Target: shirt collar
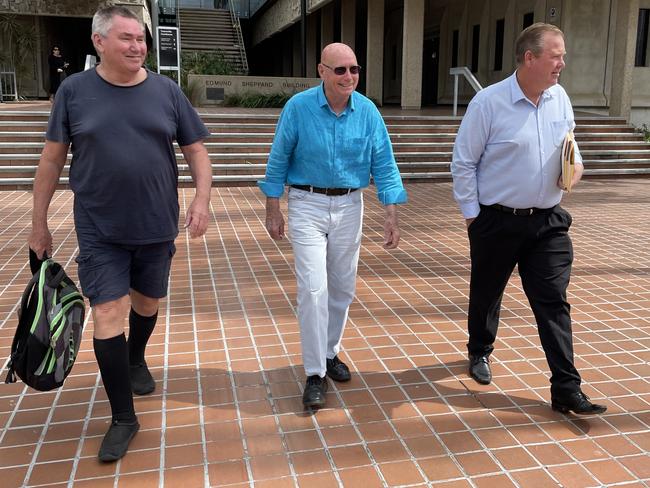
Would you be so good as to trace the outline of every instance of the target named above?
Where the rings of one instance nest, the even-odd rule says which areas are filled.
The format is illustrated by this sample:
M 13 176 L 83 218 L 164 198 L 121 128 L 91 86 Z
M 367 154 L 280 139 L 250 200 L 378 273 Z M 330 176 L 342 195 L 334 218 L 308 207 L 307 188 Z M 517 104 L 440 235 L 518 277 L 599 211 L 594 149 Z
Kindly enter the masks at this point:
M 516 73 L 517 73 L 516 69 L 515 71 L 510 77 L 511 100 L 513 104 L 517 103 L 521 100 L 528 100 L 521 88 L 518 82 Z M 541 99 L 548 99 L 553 97 L 552 88 L 551 86 L 549 89 L 544 90 L 541 96 Z
M 320 107 L 326 107 L 331 110 L 328 103 L 327 99 L 325 95 L 324 84 L 325 83 L 321 82 L 320 87 L 317 91 L 317 100 Z M 356 91 L 351 94 L 351 95 L 346 108 L 340 115 L 346 114 L 348 110 L 355 111 L 355 105 Z

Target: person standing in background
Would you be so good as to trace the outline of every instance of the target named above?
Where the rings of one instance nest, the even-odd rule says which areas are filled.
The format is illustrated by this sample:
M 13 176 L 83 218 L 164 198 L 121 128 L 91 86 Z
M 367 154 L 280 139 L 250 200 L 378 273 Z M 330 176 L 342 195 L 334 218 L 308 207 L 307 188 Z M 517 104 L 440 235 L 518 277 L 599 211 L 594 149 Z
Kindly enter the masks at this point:
M 66 70 L 69 65 L 64 59 L 58 46 L 53 46 L 51 53 L 48 57 L 49 75 L 49 87 L 50 101 L 53 101 L 55 95 L 62 81 L 66 75 Z

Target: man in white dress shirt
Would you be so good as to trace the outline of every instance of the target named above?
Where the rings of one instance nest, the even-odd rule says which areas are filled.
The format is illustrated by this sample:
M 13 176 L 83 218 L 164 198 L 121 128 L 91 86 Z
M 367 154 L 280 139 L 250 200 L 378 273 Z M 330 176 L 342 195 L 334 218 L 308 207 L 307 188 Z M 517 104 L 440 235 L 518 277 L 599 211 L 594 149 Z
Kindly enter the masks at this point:
M 574 365 L 570 310 L 566 295 L 573 258 L 572 243 L 568 233 L 572 220 L 568 212 L 559 206 L 562 196 L 561 153 L 564 136 L 576 126 L 570 100 L 558 81 L 564 65 L 565 47 L 563 32 L 551 24 L 535 23 L 520 34 L 515 45 L 517 69 L 510 77 L 479 92 L 470 103 L 455 142 L 452 166 L 454 196 L 466 221 L 470 245 L 471 277 L 468 317 L 470 374 L 478 383 L 489 384 L 492 377 L 488 358 L 494 348 L 503 293 L 513 270 L 517 264 L 523 287 L 535 316 L 541 341 L 551 372 L 552 409 L 565 413 L 571 411 L 579 414 L 603 413 L 607 407 L 591 403 L 580 387 L 581 378 Z M 576 160 L 573 184 L 580 180 L 583 172 L 582 158 L 576 147 Z

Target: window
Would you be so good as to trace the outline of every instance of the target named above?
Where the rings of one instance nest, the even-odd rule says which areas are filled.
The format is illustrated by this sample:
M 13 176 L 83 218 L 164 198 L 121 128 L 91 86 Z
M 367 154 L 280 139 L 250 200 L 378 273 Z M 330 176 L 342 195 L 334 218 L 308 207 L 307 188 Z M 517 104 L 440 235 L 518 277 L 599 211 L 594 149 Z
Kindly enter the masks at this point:
M 503 58 L 504 36 L 505 19 L 498 19 L 496 22 L 495 45 L 494 67 L 494 71 L 501 71 L 503 68 Z
M 455 30 L 453 31 L 452 40 L 452 58 L 451 67 L 457 67 L 458 65 L 459 38 L 459 30 Z
M 473 25 L 472 34 L 472 44 L 471 67 L 471 71 L 475 74 L 478 70 L 479 55 L 480 33 L 480 25 Z
M 648 62 L 647 52 L 648 50 L 650 16 L 650 9 L 639 9 L 639 13 L 637 31 L 637 36 L 635 56 L 635 67 L 648 67 Z
M 523 15 L 523 25 L 522 30 L 530 26 L 534 23 L 534 12 L 528 12 Z

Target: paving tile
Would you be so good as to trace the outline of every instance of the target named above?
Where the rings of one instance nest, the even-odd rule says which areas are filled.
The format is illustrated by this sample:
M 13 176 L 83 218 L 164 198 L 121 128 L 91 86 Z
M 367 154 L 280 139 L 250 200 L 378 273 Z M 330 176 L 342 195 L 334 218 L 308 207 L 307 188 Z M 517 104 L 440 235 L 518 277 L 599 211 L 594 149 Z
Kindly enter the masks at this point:
M 314 451 L 308 451 L 293 453 L 290 456 L 290 460 L 296 473 L 301 474 L 324 472 L 328 472 L 332 469 L 330 463 L 324 451 L 320 450 L 316 450 Z M 352 446 L 348 448 L 338 448 L 342 451 L 340 456 L 342 461 L 345 461 L 345 455 L 343 450 L 348 449 L 358 449 L 362 446 Z M 332 450 L 331 453 L 335 460 L 334 453 L 337 450 Z M 357 466 L 356 462 L 351 466 Z M 343 467 L 339 466 L 337 463 L 337 467 Z
M 357 486 L 362 486 L 365 488 L 382 488 L 384 485 L 375 468 L 368 466 L 366 467 L 359 467 L 341 470 L 338 472 L 344 486 L 348 486 L 352 487 Z
M 549 473 L 563 486 L 569 488 L 573 488 L 589 486 L 597 486 L 598 482 L 583 466 L 575 464 L 570 465 L 548 467 Z
M 250 462 L 253 476 L 255 480 L 263 480 L 282 477 L 290 475 L 290 469 L 288 460 L 285 454 L 275 454 L 273 455 L 251 457 Z
M 297 478 L 299 488 L 338 488 L 340 484 L 332 473 L 319 473 L 317 474 L 311 474 L 299 475 Z
M 460 465 L 455 459 L 447 456 L 440 456 L 429 458 L 419 459 L 417 462 L 429 481 L 439 482 L 439 481 L 465 477 L 465 474 Z
M 270 241 L 264 228 L 264 205 L 257 188 L 214 188 L 215 221 L 201 243 L 179 235 L 171 277 L 170 296 L 162 300 L 159 324 L 146 351 L 157 385 L 155 394 L 134 399 L 142 427 L 120 465 L 97 463 L 97 450 L 109 423 L 110 407 L 100 383 L 91 344 L 84 342 L 72 375 L 59 392 L 36 393 L 10 384 L 0 392 L 0 477 L 8 488 L 21 486 L 30 468 L 30 484 L 43 479 L 49 488 L 66 484 L 71 476 L 76 486 L 177 486 L 279 487 L 362 486 L 461 487 L 645 485 L 650 480 L 648 428 L 650 421 L 650 283 L 643 272 L 649 267 L 644 215 L 647 203 L 644 180 L 590 180 L 565 201 L 574 218 L 572 233 L 576 255 L 569 295 L 572 306 L 576 363 L 582 375 L 585 394 L 609 407 L 604 417 L 563 415 L 550 411 L 549 373 L 530 309 L 516 271 L 505 292 L 491 385 L 478 385 L 468 377 L 465 347 L 469 264 L 466 232 L 456 206 L 448 183 L 408 185 L 410 203 L 399 210 L 402 240 L 398 251 L 386 253 L 379 244 L 384 211 L 374 198 L 367 198 L 357 291 L 340 354 L 355 374 L 349 383 L 330 383 L 327 408 L 316 412 L 304 411 L 301 400 L 304 377 L 295 312 L 295 279 L 290 241 Z M 0 272 L 0 325 L 20 296 L 26 268 L 12 256 L 22 254 L 24 243 L 0 237 L 0 251 L 6 265 Z M 59 190 L 52 204 L 58 258 L 71 263 L 77 248 L 69 216 L 72 194 Z M 25 235 L 27 222 L 6 216 L 28 212 L 32 196 L 26 192 L 0 192 L 0 218 L 11 235 Z M 0 351 L 8 350 L 12 332 L 0 326 Z M 181 203 L 194 193 L 180 190 Z
M 390 486 L 404 485 L 418 483 L 424 480 L 417 467 L 412 461 L 396 461 L 398 462 L 384 463 L 379 463 L 379 467 L 387 484 Z

